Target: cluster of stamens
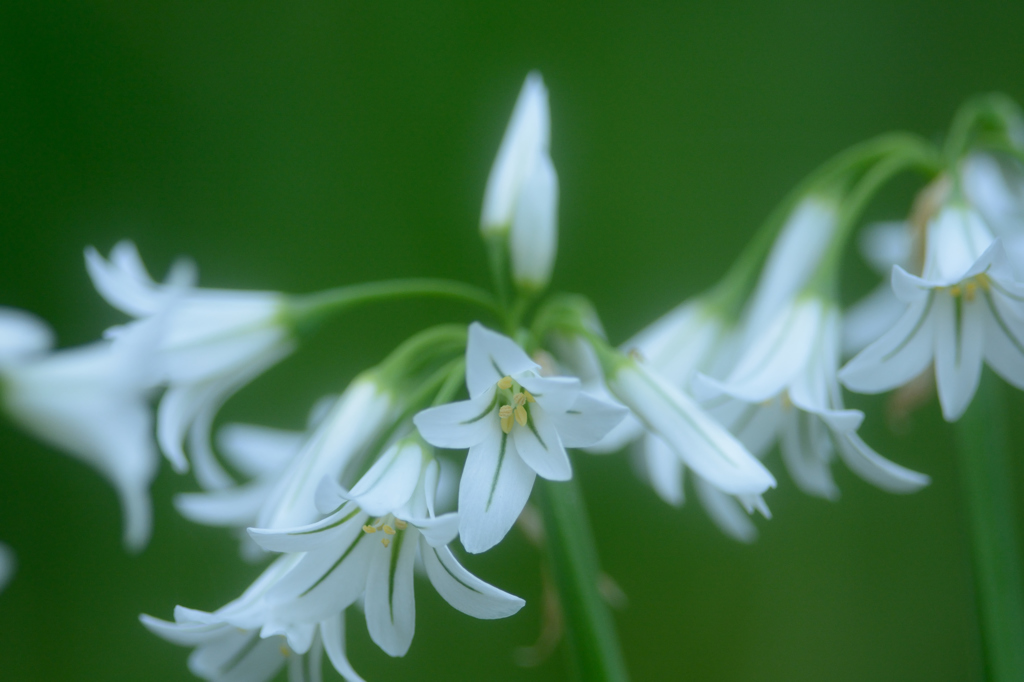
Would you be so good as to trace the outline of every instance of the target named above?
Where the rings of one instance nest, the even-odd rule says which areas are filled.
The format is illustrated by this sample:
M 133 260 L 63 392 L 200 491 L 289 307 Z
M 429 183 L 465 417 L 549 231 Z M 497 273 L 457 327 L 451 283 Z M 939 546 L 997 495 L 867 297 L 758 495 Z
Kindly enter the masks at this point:
M 528 414 L 525 404 L 534 403 L 535 399 L 529 392 L 514 382 L 510 376 L 505 376 L 497 382 L 497 387 L 504 392 L 511 392 L 511 402 L 501 406 L 498 412 L 502 431 L 506 434 L 510 433 L 515 422 L 524 427 L 528 421 Z
M 362 530 L 368 534 L 373 534 L 381 531 L 385 536 L 381 538 L 381 542 L 384 547 L 390 546 L 390 536 L 394 536 L 397 531 L 405 530 L 409 524 L 405 521 L 397 518 L 390 514 L 385 517 L 378 518 L 371 524 L 362 525 Z M 393 522 L 393 526 L 388 522 Z
M 964 300 L 971 301 L 975 298 L 979 289 L 987 292 L 991 286 L 991 278 L 985 273 L 981 273 L 966 281 L 948 288 L 948 293 L 955 298 L 962 296 Z

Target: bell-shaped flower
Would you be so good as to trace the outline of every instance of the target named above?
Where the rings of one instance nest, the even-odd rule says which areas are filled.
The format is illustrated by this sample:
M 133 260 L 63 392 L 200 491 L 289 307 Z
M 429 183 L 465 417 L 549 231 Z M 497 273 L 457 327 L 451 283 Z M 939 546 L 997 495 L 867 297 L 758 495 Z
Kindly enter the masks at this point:
M 12 578 L 15 572 L 17 564 L 15 553 L 10 547 L 3 543 L 0 543 L 0 592 L 3 591 Z
M 835 453 L 856 473 L 866 480 L 890 492 L 911 493 L 929 482 L 928 477 L 896 465 L 877 454 L 855 433 L 863 420 L 863 412 L 844 408 L 836 375 L 840 340 L 840 314 L 835 306 L 814 295 L 802 295 L 782 310 L 764 331 L 762 337 L 744 352 L 726 379 L 718 381 L 701 374 L 694 382 L 694 393 L 705 402 L 730 400 L 739 401 L 742 409 L 735 411 L 730 426 L 738 434 L 760 420 L 757 433 L 747 433 L 746 438 L 765 449 L 779 437 L 784 462 L 797 485 L 806 493 L 833 500 L 839 495 L 829 468 Z M 756 412 L 774 410 L 773 419 L 755 420 Z
M 573 473 L 565 447 L 585 447 L 599 441 L 627 415 L 625 409 L 582 392 L 579 379 L 567 377 L 543 378 L 538 375 L 540 368 L 513 340 L 475 323 L 470 326 L 466 354 L 466 380 L 470 399 L 424 410 L 414 417 L 414 423 L 425 440 L 438 447 L 469 450 L 459 489 L 460 538 L 468 552 L 479 553 L 495 545 L 507 534 L 528 500 L 537 475 L 550 480 L 568 480 Z
M 549 154 L 550 122 L 547 90 L 539 73 L 531 72 L 527 77 L 519 96 L 486 185 L 480 230 L 486 235 L 500 235 L 508 233 L 513 278 L 520 288 L 534 291 L 543 289 L 550 280 L 557 249 L 558 178 Z
M 979 383 L 983 360 L 1008 383 L 1024 389 L 1024 286 L 1016 280 L 1004 251 L 979 214 L 968 205 L 950 204 L 929 224 L 922 277 L 915 277 L 896 265 L 893 270 L 892 284 L 895 295 L 909 307 L 890 330 L 850 361 L 839 373 L 839 378 L 849 389 L 863 393 L 877 393 L 895 388 L 912 380 L 934 362 L 936 382 L 943 416 L 953 422 L 965 412 Z
M 152 422 L 147 395 L 155 384 L 150 370 L 156 341 L 150 329 L 139 335 L 48 353 L 53 335 L 43 321 L 21 311 L 0 307 L 0 404 L 10 419 L 42 441 L 80 459 L 101 472 L 117 490 L 123 511 L 124 544 L 135 551 L 147 544 L 151 530 L 151 509 L 149 486 L 157 471 L 158 459 L 151 435 Z
M 454 607 L 474 617 L 488 619 L 507 617 L 517 612 L 525 602 L 479 580 L 460 565 L 446 546 L 457 535 L 457 514 L 434 515 L 434 499 L 440 467 L 415 438 L 405 438 L 390 447 L 349 492 L 326 477 L 317 495 L 318 505 L 334 511 L 318 523 L 291 529 L 249 529 L 254 539 L 267 550 L 292 553 L 299 561 L 266 595 L 272 623 L 320 622 L 335 615 L 364 595 L 367 626 L 373 641 L 392 657 L 406 654 L 415 630 L 414 563 L 418 551 L 431 582 L 440 595 Z
M 624 358 L 608 369 L 607 381 L 612 393 L 628 407 L 650 433 L 659 438 L 650 442 L 651 447 L 662 449 L 662 454 L 671 453 L 680 462 L 716 488 L 728 494 L 749 499 L 759 496 L 776 485 L 774 477 L 738 440 L 708 414 L 689 396 L 642 363 L 632 359 Z M 656 457 L 648 462 L 670 468 L 671 457 Z M 681 487 L 678 493 L 664 491 L 667 496 L 681 501 Z M 666 471 L 651 472 L 660 478 Z
M 231 480 L 215 462 L 209 442 L 209 432 L 217 410 L 233 393 L 291 353 L 297 344 L 288 318 L 285 297 L 278 293 L 191 288 L 180 282 L 157 283 L 149 276 L 133 243 L 124 240 L 113 247 L 109 260 L 90 247 L 85 253 L 87 269 L 97 290 L 111 305 L 137 320 L 109 332 L 118 336 L 138 334 L 155 315 L 162 314 L 157 365 L 163 382 L 168 386 L 158 410 L 158 440 L 163 451 L 179 473 L 189 469 L 183 446 L 188 437 L 197 477 L 204 487 L 213 488 L 228 486 Z M 178 278 L 185 279 L 183 264 L 176 265 Z
M 345 652 L 345 633 L 344 612 L 340 612 L 316 624 L 300 624 L 277 630 L 267 626 L 267 608 L 264 601 L 267 592 L 297 564 L 299 557 L 286 555 L 271 564 L 241 597 L 214 612 L 210 613 L 179 606 L 174 611 L 175 622 L 169 622 L 144 614 L 139 617 L 142 624 L 154 634 L 172 643 L 195 648 L 188 660 L 189 670 L 198 677 L 213 682 L 269 682 L 287 663 L 289 680 L 317 682 L 321 680 L 322 656 L 325 650 L 331 663 L 347 682 L 365 682 L 351 667 Z

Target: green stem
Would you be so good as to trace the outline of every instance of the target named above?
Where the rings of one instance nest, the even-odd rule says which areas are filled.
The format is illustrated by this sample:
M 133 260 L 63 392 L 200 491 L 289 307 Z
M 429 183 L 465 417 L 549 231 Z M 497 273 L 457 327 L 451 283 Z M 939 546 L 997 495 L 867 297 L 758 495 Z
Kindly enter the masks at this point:
M 415 297 L 429 297 L 459 300 L 484 309 L 500 317 L 504 316 L 504 308 L 487 292 L 477 287 L 460 282 L 440 279 L 404 279 L 364 283 L 340 287 L 315 293 L 289 297 L 288 313 L 295 327 L 302 330 L 315 326 L 329 315 L 345 311 L 362 304 Z
M 985 665 L 989 682 L 1018 682 L 1024 679 L 1024 598 L 1020 554 L 1014 526 L 1015 513 L 1006 428 L 1006 418 L 1002 386 L 990 371 L 986 370 L 972 404 L 957 424 L 959 467 L 965 509 L 970 525 L 976 590 L 984 650 Z
M 485 242 L 493 284 L 500 307 L 499 317 L 504 321 L 509 304 L 508 247 L 508 234 L 506 230 L 497 232 L 490 232 L 484 235 Z
M 586 682 L 627 682 L 628 675 L 611 614 L 598 589 L 598 558 L 584 503 L 577 479 L 564 482 L 539 480 L 537 490 L 545 525 L 547 548 L 566 624 L 566 637 L 575 679 Z

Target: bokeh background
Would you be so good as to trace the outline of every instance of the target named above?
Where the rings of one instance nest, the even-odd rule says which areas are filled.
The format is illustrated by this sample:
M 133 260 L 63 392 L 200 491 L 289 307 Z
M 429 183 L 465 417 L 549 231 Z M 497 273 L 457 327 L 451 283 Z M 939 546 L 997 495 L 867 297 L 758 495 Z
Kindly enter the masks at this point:
M 554 287 L 586 293 L 597 303 L 613 342 L 622 340 L 678 302 L 712 284 L 772 207 L 807 171 L 846 146 L 887 130 L 907 129 L 938 139 L 964 97 L 997 88 L 1024 102 L 1024 4 L 993 2 L 590 3 L 178 2 L 4 2 L 0 9 L 0 303 L 34 310 L 54 324 L 64 347 L 90 341 L 119 319 L 91 289 L 82 265 L 82 249 L 134 238 L 157 277 L 179 253 L 196 258 L 204 285 L 303 292 L 357 281 L 406 276 L 444 276 L 488 284 L 477 224 L 485 179 L 525 72 L 540 68 L 551 91 L 553 155 L 561 180 L 561 243 Z M 760 540 L 746 547 L 721 536 L 695 504 L 673 510 L 633 478 L 626 457 L 576 458 L 603 563 L 630 599 L 616 619 L 634 680 L 832 680 L 969 681 L 982 679 L 966 538 L 951 447 L 953 431 L 928 403 L 900 434 L 887 429 L 883 399 L 853 399 L 870 414 L 862 434 L 891 459 L 931 474 L 934 485 L 909 498 L 884 494 L 836 466 L 843 498 L 835 505 L 799 494 L 771 455 L 781 485 L 767 497 L 775 520 L 759 520 Z M 19 573 L 0 599 L 0 678 L 7 680 L 187 680 L 186 651 L 147 634 L 136 620 L 141 611 L 169 619 L 175 603 L 212 610 L 239 593 L 260 569 L 240 563 L 231 537 L 177 517 L 170 497 L 195 485 L 163 465 L 154 489 L 155 539 L 139 557 L 121 551 L 120 512 L 112 489 L 94 471 L 0 423 L 0 538 L 18 551 Z M 534 669 L 515 666 L 513 651 L 535 640 L 541 621 L 539 554 L 515 531 L 497 549 L 466 561 L 480 576 L 529 600 L 520 615 L 501 622 L 477 622 L 447 607 L 425 582 L 418 585 L 418 633 L 407 658 L 391 660 L 373 645 L 358 618 L 350 619 L 350 658 L 369 680 L 562 680 L 566 672 L 562 650 Z M 227 404 L 221 418 L 299 428 L 316 397 L 335 391 L 409 333 L 437 319 L 470 321 L 472 312 L 454 305 L 395 304 L 350 315 L 326 327 L 307 347 Z M 873 217 L 902 217 L 915 184 L 900 182 L 870 210 Z M 843 297 L 850 301 L 874 284 L 869 271 L 851 255 Z M 1022 395 L 1006 390 L 1012 416 L 1022 415 Z

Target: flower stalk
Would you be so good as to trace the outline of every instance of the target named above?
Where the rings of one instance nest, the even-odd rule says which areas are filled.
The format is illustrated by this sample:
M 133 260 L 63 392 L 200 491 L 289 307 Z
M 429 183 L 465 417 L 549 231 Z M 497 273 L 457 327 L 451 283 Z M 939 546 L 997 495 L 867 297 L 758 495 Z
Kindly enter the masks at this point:
M 573 679 L 589 682 L 626 682 L 629 678 L 612 616 L 598 589 L 598 557 L 578 481 L 574 478 L 565 482 L 541 481 L 538 487 L 539 499 L 545 525 L 548 554 L 566 623 L 566 636 Z
M 1024 679 L 1024 577 L 1021 570 L 1020 553 L 1013 521 L 1015 517 L 1006 426 L 1006 416 L 1001 386 L 991 371 L 986 370 L 972 404 L 957 424 L 959 468 L 965 512 L 969 523 L 978 609 L 982 633 L 986 679 L 990 682 L 1008 682 Z

